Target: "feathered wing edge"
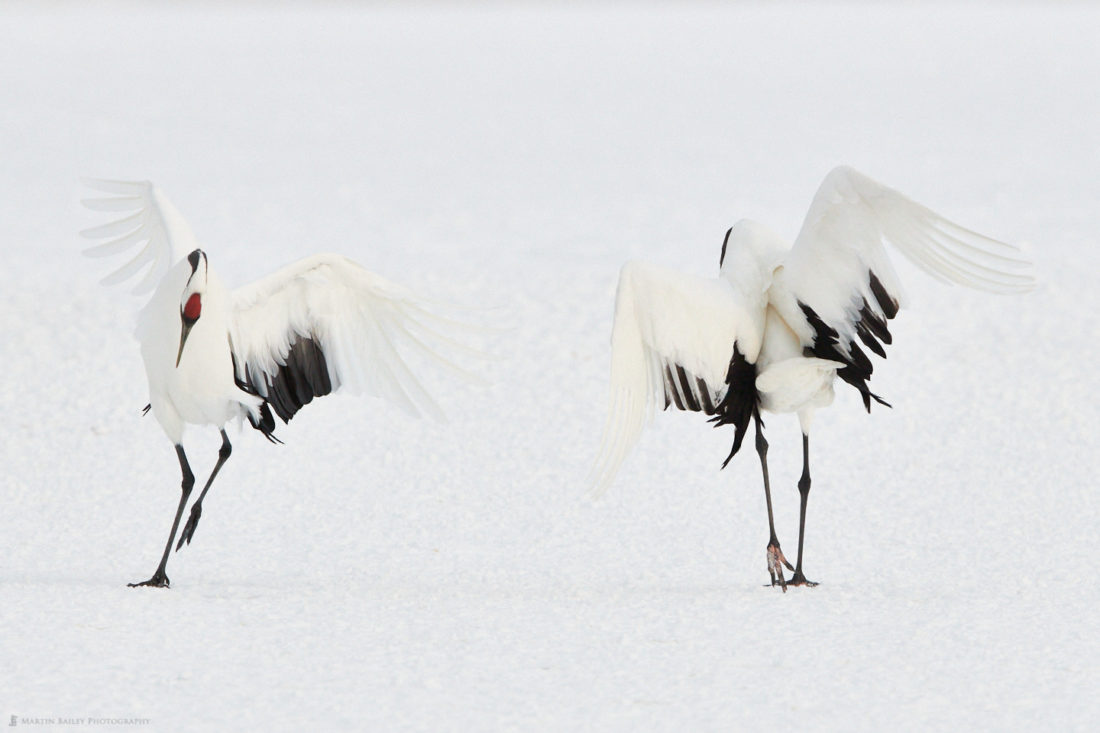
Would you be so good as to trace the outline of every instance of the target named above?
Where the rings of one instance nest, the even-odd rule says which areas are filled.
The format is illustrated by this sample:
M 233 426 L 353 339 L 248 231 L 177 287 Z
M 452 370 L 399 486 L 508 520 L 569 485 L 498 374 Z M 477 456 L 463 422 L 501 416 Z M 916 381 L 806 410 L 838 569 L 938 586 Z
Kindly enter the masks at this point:
M 845 165 L 833 169 L 819 186 L 785 266 L 810 299 L 815 295 L 809 280 L 831 280 L 833 286 L 846 292 L 833 292 L 836 307 L 841 308 L 853 305 L 838 296 L 856 293 L 874 306 L 884 293 L 898 306 L 904 303 L 903 291 L 883 244 L 887 242 L 918 267 L 940 281 L 995 293 L 1020 293 L 1033 289 L 1035 282 L 1030 262 L 1022 257 L 1019 248 L 959 226 L 917 202 Z M 875 273 L 880 290 L 874 292 L 868 272 Z M 824 304 L 802 299 L 820 312 Z M 821 313 L 834 326 L 832 313 Z
M 942 282 L 1003 294 L 1026 292 L 1034 287 L 1034 278 L 1016 247 L 968 230 L 849 167 L 843 165 L 830 172 L 819 187 L 772 296 L 774 304 L 798 333 L 811 355 L 847 365 L 836 374 L 859 390 L 868 411 L 872 400 L 887 404 L 866 387 L 874 366 L 857 341 L 883 358 L 891 339 L 887 324 L 904 304 L 904 291 L 884 246 L 887 242 L 921 269 Z
M 114 256 L 136 250 L 136 254 L 127 262 L 101 280 L 103 285 L 113 285 L 126 281 L 148 267 L 146 273 L 139 279 L 132 292 L 137 296 L 150 292 L 173 264 L 198 246 L 194 236 L 184 218 L 161 191 L 147 181 L 138 182 L 83 178 L 82 182 L 88 187 L 111 196 L 82 199 L 82 204 L 91 210 L 105 212 L 128 212 L 127 215 L 104 224 L 83 230 L 80 234 L 85 238 L 104 241 L 90 247 L 83 252 L 87 256 L 97 258 Z
M 343 387 L 389 400 L 413 416 L 424 414 L 443 421 L 443 412 L 416 374 L 413 365 L 438 368 L 464 378 L 470 375 L 446 354 L 453 352 L 475 357 L 480 354 L 449 335 L 462 325 L 436 312 L 431 302 L 370 272 L 344 256 L 325 254 L 303 259 L 234 292 L 233 346 L 237 359 L 237 378 L 269 403 L 284 423 L 313 398 Z
M 631 262 L 623 266 L 618 285 L 611 343 L 612 348 L 609 405 L 599 450 L 586 481 L 593 499 L 605 493 L 651 417 L 660 399 L 665 408 L 674 403 L 678 408 L 715 414 L 731 403 L 729 379 L 745 359 L 742 347 L 754 363 L 759 351 L 761 324 L 755 324 L 738 301 L 729 283 L 721 280 L 699 278 L 645 263 Z
M 591 496 L 598 497 L 606 492 L 623 462 L 632 450 L 646 423 L 652 419 L 657 383 L 663 383 L 659 361 L 644 342 L 635 306 L 635 294 L 627 270 L 628 265 L 623 268 L 617 290 L 615 311 L 611 342 L 611 370 L 608 412 L 601 438 L 600 450 L 590 471 L 587 482 Z

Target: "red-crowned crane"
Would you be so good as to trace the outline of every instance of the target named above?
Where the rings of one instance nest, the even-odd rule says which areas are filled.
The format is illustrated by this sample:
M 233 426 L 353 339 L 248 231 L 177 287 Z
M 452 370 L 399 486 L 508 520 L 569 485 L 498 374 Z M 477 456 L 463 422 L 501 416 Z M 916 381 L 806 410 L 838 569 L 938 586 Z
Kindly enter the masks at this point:
M 847 166 L 831 170 L 820 186 L 792 247 L 761 224 L 743 220 L 728 230 L 721 252 L 718 278 L 701 278 L 648 263 L 630 262 L 623 267 L 618 284 L 612 339 L 609 413 L 590 482 L 597 493 L 607 489 L 657 405 L 705 413 L 716 425 L 734 425 L 733 446 L 723 466 L 739 451 L 751 420 L 755 423 L 756 447 L 762 469 L 770 535 L 765 555 L 772 585 L 813 585 L 803 573 L 803 546 L 810 479 L 808 435 L 814 411 L 832 403 L 836 377 L 858 390 L 869 413 L 872 402 L 888 404 L 868 388 L 873 363 L 860 344 L 881 357 L 892 340 L 887 324 L 904 304 L 903 292 L 886 250 L 886 243 L 936 279 L 996 293 L 1019 293 L 1032 289 L 1035 280 L 1015 247 L 965 229 Z M 793 569 L 782 553 L 774 525 L 761 412 L 797 413 L 802 430 L 803 470 L 798 486 L 801 496 L 797 560 Z M 794 572 L 790 581 L 784 578 L 783 565 Z
M 442 413 L 405 360 L 410 355 L 435 367 L 454 368 L 438 347 L 461 347 L 445 334 L 456 324 L 433 311 L 434 304 L 336 254 L 320 254 L 302 259 L 248 285 L 229 291 L 215 274 L 184 218 L 158 188 L 147 182 L 85 180 L 86 185 L 111 196 L 83 200 L 84 205 L 96 211 L 132 212 L 123 218 L 81 232 L 86 238 L 107 240 L 88 249 L 85 254 L 96 257 L 137 252 L 129 262 L 103 280 L 106 285 L 122 282 L 146 270 L 134 293 L 154 292 L 139 314 L 136 332 L 148 379 L 149 407 L 176 450 L 183 477 L 181 496 L 163 554 L 152 578 L 132 586 L 168 587 L 166 564 L 195 480 L 181 443 L 186 425 L 218 427 L 223 442 L 215 466 L 193 506 L 175 549 L 192 540 L 209 487 L 232 451 L 224 424 L 243 418 L 274 443 L 275 413 L 284 423 L 315 398 L 343 388 L 385 398 L 413 415 Z

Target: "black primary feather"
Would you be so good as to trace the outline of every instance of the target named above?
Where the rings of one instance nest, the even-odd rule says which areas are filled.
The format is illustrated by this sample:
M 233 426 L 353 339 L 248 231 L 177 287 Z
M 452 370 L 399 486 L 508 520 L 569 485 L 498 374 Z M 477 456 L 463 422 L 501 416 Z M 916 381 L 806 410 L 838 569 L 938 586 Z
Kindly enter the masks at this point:
M 814 344 L 804 350 L 805 355 L 842 362 L 847 366 L 837 371 L 837 375 L 859 391 L 866 409 L 870 411 L 871 399 L 890 408 L 888 403 L 870 390 L 867 384 L 873 372 L 873 364 L 865 352 L 853 341 L 841 344 L 838 332 L 823 321 L 813 308 L 799 301 L 799 305 L 814 333 Z M 868 277 L 869 287 L 886 320 L 874 310 L 864 297 L 858 319 L 854 324 L 856 334 L 861 342 L 879 356 L 885 358 L 886 354 L 882 344 L 891 344 L 893 340 L 885 321 L 893 318 L 898 313 L 898 302 L 890 295 L 875 274 L 869 270 Z

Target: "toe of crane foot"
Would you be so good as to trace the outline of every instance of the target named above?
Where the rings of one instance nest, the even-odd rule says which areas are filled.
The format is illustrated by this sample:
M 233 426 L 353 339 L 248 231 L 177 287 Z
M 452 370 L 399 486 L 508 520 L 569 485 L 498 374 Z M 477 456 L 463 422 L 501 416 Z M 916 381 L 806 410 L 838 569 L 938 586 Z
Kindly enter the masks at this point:
M 170 582 L 166 574 L 162 571 L 158 570 L 151 578 L 145 581 L 136 583 L 129 583 L 127 587 L 169 587 Z
M 813 587 L 817 586 L 818 582 L 809 581 L 800 571 L 796 571 L 793 577 L 787 581 L 787 585 Z

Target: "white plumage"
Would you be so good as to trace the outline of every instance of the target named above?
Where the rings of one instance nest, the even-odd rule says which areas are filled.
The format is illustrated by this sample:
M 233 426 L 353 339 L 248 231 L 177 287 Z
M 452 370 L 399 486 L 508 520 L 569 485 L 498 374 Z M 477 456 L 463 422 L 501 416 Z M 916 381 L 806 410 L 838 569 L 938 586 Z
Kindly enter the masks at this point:
M 161 563 L 151 580 L 137 585 L 169 585 L 164 568 L 193 480 L 181 443 L 186 425 L 213 425 L 221 429 L 223 444 L 217 465 L 194 506 L 176 547 L 191 540 L 207 490 L 232 449 L 223 426 L 232 419 L 245 419 L 275 442 L 273 412 L 285 422 L 314 398 L 341 388 L 384 398 L 412 415 L 442 416 L 441 410 L 411 368 L 408 360 L 460 372 L 440 351 L 463 348 L 444 334 L 457 324 L 435 313 L 431 302 L 366 270 L 348 258 L 333 254 L 314 255 L 289 265 L 260 280 L 231 291 L 217 277 L 183 217 L 158 189 L 148 182 L 87 180 L 86 185 L 112 196 L 83 200 L 88 209 L 132 214 L 81 233 L 91 239 L 112 238 L 85 250 L 92 257 L 133 254 L 132 258 L 102 281 L 110 286 L 140 275 L 134 294 L 155 290 L 139 315 L 136 332 L 148 376 L 150 409 L 177 450 L 184 478 L 183 495 Z
M 764 226 L 743 219 L 726 233 L 718 279 L 701 278 L 645 263 L 627 262 L 620 275 L 613 325 L 609 412 L 590 482 L 597 494 L 607 490 L 657 405 L 704 412 L 718 424 L 735 425 L 734 446 L 727 461 L 738 451 L 750 420 L 755 420 L 771 529 L 767 559 L 773 582 L 787 587 L 780 564 L 786 564 L 775 535 L 760 410 L 798 414 L 803 431 L 804 463 L 798 562 L 792 582 L 807 584 L 801 566 L 806 500 L 809 491 L 808 432 L 814 410 L 831 404 L 836 376 L 858 389 L 869 412 L 872 399 L 886 404 L 866 386 L 874 367 L 860 344 L 883 357 L 891 338 L 887 325 L 906 299 L 885 247 L 887 243 L 926 272 L 942 281 L 997 293 L 1021 293 L 1033 288 L 1034 279 L 1015 247 L 965 229 L 847 166 L 830 171 L 817 191 L 797 238 L 790 247 Z
M 389 400 L 414 416 L 425 414 L 442 419 L 442 411 L 408 366 L 404 354 L 417 353 L 443 367 L 453 367 L 429 343 L 455 345 L 438 330 L 452 325 L 430 310 L 428 302 L 405 288 L 388 281 L 340 255 L 325 254 L 308 257 L 234 291 L 231 338 L 238 361 L 246 367 L 248 380 L 259 386 L 279 370 L 294 338 L 312 338 L 325 355 L 333 388 L 341 387 Z

